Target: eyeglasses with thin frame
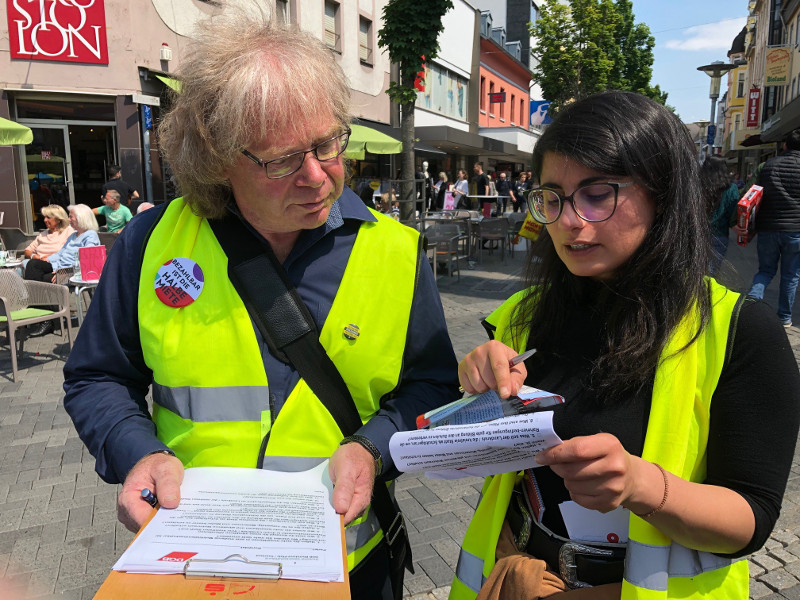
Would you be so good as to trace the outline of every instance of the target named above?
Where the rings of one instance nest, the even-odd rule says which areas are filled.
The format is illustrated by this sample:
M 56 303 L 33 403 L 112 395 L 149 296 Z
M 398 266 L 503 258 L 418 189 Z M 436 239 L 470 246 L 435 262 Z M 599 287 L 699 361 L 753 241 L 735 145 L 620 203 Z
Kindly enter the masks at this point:
M 598 182 L 579 187 L 571 194 L 567 196 L 562 195 L 555 191 L 547 188 L 534 188 L 527 194 L 527 203 L 533 218 L 543 224 L 551 224 L 559 219 L 563 211 L 564 202 L 570 202 L 575 213 L 586 222 L 602 222 L 610 219 L 616 209 L 619 189 L 634 185 L 634 182 L 621 183 L 617 182 Z
M 260 166 L 264 168 L 266 174 L 269 179 L 278 179 L 286 177 L 300 170 L 308 153 L 313 153 L 316 159 L 321 162 L 332 160 L 341 155 L 347 147 L 351 131 L 348 127 L 344 132 L 325 140 L 308 150 L 296 152 L 267 161 L 262 160 L 247 150 L 242 150 L 242 154 Z

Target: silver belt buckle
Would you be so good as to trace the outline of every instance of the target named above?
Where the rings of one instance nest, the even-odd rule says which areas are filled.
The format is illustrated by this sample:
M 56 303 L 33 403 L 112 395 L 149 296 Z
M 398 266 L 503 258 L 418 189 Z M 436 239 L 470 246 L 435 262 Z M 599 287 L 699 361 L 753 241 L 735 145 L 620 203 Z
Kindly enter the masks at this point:
M 594 556 L 613 557 L 613 551 L 588 546 L 574 542 L 568 541 L 563 544 L 559 551 L 559 568 L 560 574 L 570 589 L 593 587 L 589 584 L 578 580 L 577 569 L 577 564 L 575 558 L 578 554 Z

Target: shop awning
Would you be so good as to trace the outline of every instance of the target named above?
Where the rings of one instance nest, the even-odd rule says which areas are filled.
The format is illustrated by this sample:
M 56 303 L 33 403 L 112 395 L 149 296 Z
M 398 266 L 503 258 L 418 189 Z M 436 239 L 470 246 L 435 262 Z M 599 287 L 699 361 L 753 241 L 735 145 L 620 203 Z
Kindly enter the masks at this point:
M 365 152 L 377 154 L 394 154 L 401 153 L 403 148 L 402 142 L 371 128 L 361 125 L 351 124 L 350 127 L 352 132 L 349 141 L 348 146 L 343 155 L 347 158 L 361 160 L 365 159 Z
M 153 73 L 157 79 L 173 90 L 177 93 L 180 93 L 181 89 L 180 81 L 171 77 L 154 73 Z
M 33 133 L 31 129 L 18 123 L 0 117 L 0 145 L 7 145 L 30 144 L 33 140 Z

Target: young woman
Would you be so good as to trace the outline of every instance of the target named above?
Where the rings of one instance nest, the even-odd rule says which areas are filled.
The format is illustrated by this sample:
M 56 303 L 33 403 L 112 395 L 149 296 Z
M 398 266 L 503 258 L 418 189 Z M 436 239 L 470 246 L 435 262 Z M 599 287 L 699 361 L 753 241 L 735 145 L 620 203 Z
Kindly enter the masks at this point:
M 470 209 L 468 197 L 469 191 L 469 184 L 466 170 L 460 169 L 457 174 L 457 180 L 454 186 L 453 192 L 454 196 L 454 200 L 456 208 Z
M 451 598 L 685 598 L 706 597 L 747 599 L 749 581 L 746 555 L 763 546 L 777 519 L 797 437 L 800 376 L 784 330 L 767 305 L 748 300 L 707 277 L 710 249 L 707 207 L 701 192 L 693 146 L 681 121 L 665 107 L 631 92 L 609 92 L 578 101 L 564 108 L 537 143 L 532 161 L 541 186 L 528 193 L 528 207 L 548 232 L 539 239 L 538 258 L 528 266 L 528 288 L 512 297 L 485 320 L 493 340 L 473 350 L 458 366 L 462 386 L 469 394 L 495 388 L 502 397 L 515 393 L 523 382 L 564 396 L 567 402 L 553 410 L 554 428 L 565 442 L 538 455 L 539 468 L 487 478 L 480 502 L 464 540 Z M 623 506 L 623 530 L 610 529 L 606 543 L 571 541 L 560 504 L 570 500 L 590 511 L 590 522 L 605 523 L 604 514 Z M 509 358 L 531 347 L 539 351 L 523 364 L 509 369 Z M 587 583 L 595 588 L 568 591 Z

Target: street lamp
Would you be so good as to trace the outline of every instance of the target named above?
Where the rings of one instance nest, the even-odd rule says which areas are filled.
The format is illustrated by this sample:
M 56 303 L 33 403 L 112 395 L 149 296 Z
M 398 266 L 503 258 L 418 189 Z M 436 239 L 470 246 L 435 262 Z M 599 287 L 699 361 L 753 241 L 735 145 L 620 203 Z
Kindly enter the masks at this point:
M 696 69 L 709 75 L 711 79 L 709 96 L 711 100 L 711 107 L 709 133 L 716 133 L 716 114 L 716 104 L 719 97 L 720 89 L 720 80 L 722 75 L 733 69 L 737 65 L 724 63 L 721 61 L 715 61 L 710 64 L 699 67 Z M 710 154 L 713 143 L 713 138 L 708 144 L 708 148 L 707 153 Z

